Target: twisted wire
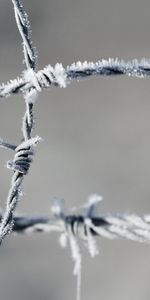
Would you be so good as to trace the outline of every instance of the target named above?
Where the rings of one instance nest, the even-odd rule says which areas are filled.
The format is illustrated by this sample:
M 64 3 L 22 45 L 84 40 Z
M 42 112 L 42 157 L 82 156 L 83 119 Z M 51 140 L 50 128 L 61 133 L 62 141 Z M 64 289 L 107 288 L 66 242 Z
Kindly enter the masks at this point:
M 56 64 L 54 68 L 50 65 L 46 66 L 43 70 L 36 72 L 37 58 L 35 49 L 32 45 L 31 36 L 31 31 L 30 26 L 26 12 L 24 10 L 20 0 L 12 0 L 17 26 L 23 41 L 23 47 L 25 63 L 27 68 L 20 77 L 0 86 L 0 97 L 6 97 L 15 94 L 21 93 L 25 99 L 26 109 L 22 124 L 23 140 L 18 146 L 12 145 L 0 139 L 0 146 L 10 149 L 15 151 L 14 160 L 7 162 L 7 167 L 13 170 L 14 173 L 12 178 L 10 190 L 8 194 L 7 201 L 6 213 L 3 215 L 0 230 L 0 243 L 1 243 L 6 234 L 12 230 L 13 224 L 13 213 L 21 194 L 21 184 L 24 177 L 28 172 L 30 165 L 33 160 L 34 153 L 33 148 L 37 143 L 40 140 L 39 137 L 32 138 L 32 131 L 34 122 L 33 113 L 33 108 L 38 92 L 45 88 L 48 88 L 52 85 L 59 87 L 66 87 L 72 80 L 76 79 L 76 80 L 95 75 L 106 76 L 127 75 L 127 76 L 143 78 L 150 76 L 150 60 L 142 59 L 139 63 L 136 59 L 129 62 L 120 61 L 117 59 L 102 60 L 95 63 L 79 62 L 73 64 L 65 68 L 60 64 Z M 115 238 L 122 237 L 139 241 L 149 241 L 149 217 L 145 216 L 141 218 L 134 215 L 118 215 L 116 216 L 107 216 L 99 218 L 86 218 L 82 216 L 66 216 L 63 220 L 63 224 L 65 224 L 65 228 L 71 228 L 73 234 L 86 235 L 90 232 L 93 235 L 98 235 L 109 238 Z M 48 227 L 52 225 L 48 221 L 46 225 Z
M 46 66 L 43 70 L 39 70 L 35 75 L 35 82 L 31 76 L 29 77 L 25 71 L 20 77 L 0 86 L 0 98 L 11 96 L 9 95 L 14 94 L 25 93 L 29 89 L 33 88 L 34 89 L 38 87 L 39 92 L 43 89 L 48 88 L 53 85 L 57 87 L 66 87 L 71 81 L 76 80 L 83 79 L 92 76 L 111 76 L 126 75 L 130 77 L 146 78 L 150 76 L 150 60 L 146 59 L 139 61 L 135 59 L 131 61 L 127 62 L 117 59 L 111 59 L 99 61 L 95 63 L 91 62 L 86 62 L 81 63 L 81 62 L 74 63 L 66 68 L 63 67 L 62 64 L 57 63 L 53 68 L 51 65 Z
M 26 105 L 26 109 L 22 124 L 23 142 L 21 141 L 20 145 L 16 147 L 6 147 L 10 144 L 1 141 L 0 145 L 7 148 L 10 148 L 15 151 L 14 159 L 6 164 L 8 168 L 13 170 L 14 173 L 12 177 L 10 189 L 8 193 L 6 205 L 6 209 L 1 222 L 0 227 L 0 245 L 5 237 L 8 233 L 10 233 L 13 227 L 14 223 L 14 212 L 20 198 L 22 194 L 21 189 L 21 185 L 24 177 L 28 172 L 31 163 L 33 159 L 34 152 L 32 148 L 36 145 L 39 140 L 39 137 L 32 138 L 31 136 L 33 127 L 33 98 L 35 98 L 35 92 L 37 97 L 36 85 L 35 85 L 33 94 L 33 87 L 26 89 L 23 95 L 25 99 Z M 24 56 L 27 69 L 26 74 L 32 74 L 33 81 L 35 81 L 34 76 L 37 58 L 36 57 L 35 52 L 32 46 L 31 35 L 30 27 L 27 15 L 24 10 L 20 0 L 12 0 L 13 6 L 14 4 L 14 9 L 17 26 L 23 41 Z
M 84 241 L 92 258 L 99 253 L 97 247 L 95 237 L 98 236 L 110 239 L 122 238 L 142 242 L 150 242 L 150 215 L 139 216 L 126 214 L 121 215 L 105 215 L 95 216 L 94 212 L 96 204 L 103 199 L 99 196 L 95 195 L 89 199 L 85 213 L 81 214 L 65 214 L 60 203 L 55 203 L 52 208 L 53 218 L 45 217 L 32 217 L 14 216 L 15 209 L 22 194 L 21 187 L 24 177 L 28 172 L 34 156 L 34 147 L 41 139 L 37 136 L 32 138 L 32 133 L 34 122 L 34 117 L 33 113 L 34 103 L 40 91 L 53 85 L 57 87 L 65 87 L 73 80 L 77 80 L 93 76 L 109 76 L 126 75 L 132 77 L 146 78 L 150 76 L 150 60 L 142 59 L 139 63 L 136 59 L 129 62 L 120 61 L 116 59 L 103 60 L 95 63 L 91 62 L 77 62 L 66 68 L 57 63 L 53 68 L 50 64 L 42 70 L 36 72 L 37 60 L 36 51 L 32 44 L 31 35 L 31 30 L 28 18 L 20 0 L 12 0 L 15 16 L 17 26 L 23 41 L 23 45 L 24 61 L 26 65 L 26 70 L 22 73 L 20 77 L 0 86 L 0 98 L 8 97 L 13 94 L 22 94 L 25 100 L 26 108 L 22 123 L 22 127 L 23 139 L 19 145 L 14 145 L 0 139 L 0 146 L 15 152 L 13 160 L 7 161 L 7 167 L 13 171 L 10 189 L 7 198 L 6 209 L 4 214 L 0 213 L 0 245 L 5 236 L 12 231 L 20 233 L 29 232 L 48 232 L 55 231 L 60 233 L 60 240 L 61 246 L 65 247 L 68 240 L 74 263 L 74 273 L 77 277 L 77 300 L 80 300 L 81 282 L 81 265 L 82 261 L 80 247 L 77 240 Z
M 34 70 L 35 70 L 36 65 L 37 61 L 36 51 L 34 47 L 33 49 L 31 37 L 31 30 L 30 25 L 27 14 L 26 13 L 24 10 L 24 9 L 20 0 L 12 0 L 12 2 L 14 6 L 14 10 L 16 22 L 21 36 L 23 41 L 23 49 L 25 61 L 26 65 L 28 69 L 30 68 Z
M 134 214 L 119 214 L 103 215 L 94 217 L 90 217 L 88 220 L 84 215 L 71 215 L 67 214 L 63 220 L 61 219 L 47 217 L 33 216 L 35 217 L 15 216 L 14 220 L 13 232 L 24 234 L 27 233 L 41 232 L 46 233 L 54 231 L 55 232 L 63 233 L 67 232 L 71 229 L 72 234 L 76 237 L 85 240 L 87 237 L 87 225 L 93 237 L 99 236 L 100 237 L 112 240 L 113 239 L 122 239 L 133 240 L 131 241 L 150 243 L 150 215 L 138 216 Z M 3 218 L 2 213 L 0 213 L 0 220 Z

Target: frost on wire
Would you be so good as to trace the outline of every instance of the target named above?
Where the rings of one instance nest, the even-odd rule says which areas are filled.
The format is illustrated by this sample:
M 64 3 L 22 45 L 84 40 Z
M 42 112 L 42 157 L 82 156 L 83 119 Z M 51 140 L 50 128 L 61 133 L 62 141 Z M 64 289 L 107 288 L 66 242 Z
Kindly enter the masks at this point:
M 35 217 L 15 216 L 14 213 L 22 193 L 21 189 L 24 176 L 28 174 L 35 153 L 34 149 L 41 139 L 38 135 L 34 136 L 32 135 L 34 120 L 34 106 L 39 93 L 44 89 L 54 86 L 64 88 L 74 80 L 84 79 L 93 76 L 114 76 L 125 75 L 135 77 L 144 78 L 150 76 L 150 60 L 144 59 L 140 61 L 134 60 L 127 62 L 117 59 L 102 60 L 95 63 L 91 62 L 78 62 L 64 68 L 59 62 L 53 67 L 49 64 L 41 70 L 36 71 L 38 58 L 36 50 L 32 42 L 30 24 L 26 13 L 20 0 L 12 0 L 16 22 L 22 40 L 24 60 L 26 68 L 18 78 L 9 81 L 8 83 L 0 85 L 0 98 L 5 98 L 15 94 L 20 94 L 24 99 L 26 108 L 22 123 L 22 130 L 23 138 L 17 146 L 1 139 L 0 140 L 0 147 L 10 150 L 14 152 L 14 157 L 7 162 L 7 167 L 13 171 L 10 187 L 7 198 L 6 207 L 5 211 L 0 213 L 0 244 L 11 231 L 19 233 L 48 232 L 56 231 L 60 234 L 59 242 L 62 247 L 69 245 L 74 263 L 74 269 L 73 273 L 77 278 L 77 300 L 80 299 L 81 291 L 81 275 L 82 255 L 80 243 L 86 245 L 90 255 L 94 257 L 99 253 L 96 241 L 97 236 L 109 239 L 121 238 L 141 242 L 150 242 L 150 215 L 145 215 L 141 217 L 131 214 L 109 214 L 97 216 L 95 209 L 97 204 L 102 200 L 101 196 L 95 194 L 90 197 L 85 205 L 81 206 L 85 210 L 80 214 L 75 214 L 76 209 L 72 209 L 72 213 L 65 214 L 62 203 L 59 199 L 55 199 L 52 206 L 52 219 L 48 216 L 44 217 Z

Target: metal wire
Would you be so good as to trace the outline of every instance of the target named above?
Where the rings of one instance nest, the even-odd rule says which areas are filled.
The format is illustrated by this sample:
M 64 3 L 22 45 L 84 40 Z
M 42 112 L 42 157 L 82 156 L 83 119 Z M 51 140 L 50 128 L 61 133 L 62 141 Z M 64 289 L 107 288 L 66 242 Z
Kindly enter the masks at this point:
M 40 232 L 48 232 L 55 231 L 59 233 L 61 246 L 65 247 L 68 240 L 74 262 L 74 273 L 77 277 L 77 300 L 80 300 L 81 282 L 81 253 L 78 240 L 85 241 L 89 252 L 92 257 L 98 254 L 95 237 L 97 236 L 109 239 L 121 238 L 141 242 L 150 242 L 150 215 L 145 215 L 141 217 L 133 214 L 115 214 L 95 216 L 94 211 L 97 203 L 103 199 L 99 195 L 94 195 L 89 198 L 88 204 L 84 206 L 87 209 L 81 214 L 65 214 L 60 201 L 56 201 L 52 207 L 53 217 L 34 217 L 14 216 L 15 209 L 22 194 L 21 187 L 25 175 L 27 175 L 33 160 L 34 152 L 33 148 L 40 140 L 39 136 L 32 137 L 32 133 L 34 122 L 34 114 L 33 112 L 34 104 L 39 92 L 53 85 L 57 87 L 65 87 L 72 81 L 86 78 L 92 76 L 111 76 L 126 75 L 132 77 L 146 78 L 150 76 L 150 60 L 142 59 L 139 63 L 136 59 L 129 62 L 120 61 L 116 59 L 103 60 L 95 63 L 91 62 L 77 62 L 66 68 L 57 63 L 53 68 L 50 64 L 42 70 L 37 71 L 37 58 L 36 51 L 32 44 L 31 35 L 31 30 L 28 18 L 20 0 L 12 0 L 15 16 L 17 26 L 23 42 L 23 50 L 26 69 L 19 78 L 12 80 L 5 84 L 0 85 L 0 98 L 5 98 L 14 94 L 21 94 L 25 100 L 26 108 L 22 123 L 23 140 L 17 145 L 11 144 L 0 139 L 0 146 L 15 152 L 14 158 L 7 163 L 7 167 L 13 171 L 10 189 L 7 198 L 6 208 L 4 213 L 0 213 L 0 245 L 7 234 L 12 231 L 17 233 Z
M 46 66 L 44 69 L 39 71 L 35 74 L 36 82 L 41 90 L 49 87 L 53 85 L 57 87 L 66 87 L 71 81 L 76 80 L 83 79 L 92 76 L 113 76 L 126 75 L 130 77 L 146 78 L 150 76 L 150 60 L 146 59 L 139 61 L 135 59 L 131 61 L 127 62 L 117 59 L 111 59 L 99 61 L 95 63 L 91 62 L 86 62 L 81 63 L 81 62 L 74 63 L 66 68 L 65 69 L 62 65 L 57 63 L 54 68 L 50 65 Z M 19 78 L 12 80 L 6 84 L 2 84 L 0 87 L 0 97 L 7 97 L 13 94 L 25 93 L 28 89 L 32 88 L 36 89 L 37 88 L 34 81 L 24 72 Z
M 5 213 L 4 214 L 0 226 L 0 244 L 1 244 L 5 236 L 12 231 L 14 220 L 13 222 L 14 217 L 13 215 L 21 195 L 21 186 L 24 176 L 28 171 L 34 155 L 33 146 L 37 144 L 39 138 L 32 138 L 33 120 L 33 91 L 32 87 L 25 90 L 27 91 L 23 94 L 26 101 L 26 109 L 22 124 L 23 142 L 21 141 L 20 145 L 15 148 L 14 149 L 16 153 L 13 160 L 8 162 L 7 166 L 14 171 L 11 182 L 11 186 L 8 194 Z M 14 4 L 14 9 L 17 26 L 23 41 L 24 56 L 28 74 L 32 74 L 32 78 L 34 79 L 34 73 L 37 59 L 34 50 L 32 46 L 31 35 L 29 23 L 27 16 L 20 1 L 21 0 L 12 0 L 13 6 Z M 1 139 L 1 146 L 8 146 L 8 143 L 3 143 Z M 36 88 L 34 88 L 34 93 L 36 93 Z
M 144 215 L 140 217 L 134 214 L 115 214 L 95 216 L 89 215 L 88 217 L 84 214 L 63 214 L 51 217 L 33 216 L 35 217 L 15 216 L 14 221 L 13 231 L 17 233 L 25 234 L 30 232 L 31 233 L 37 232 L 44 233 L 52 232 L 67 233 L 71 230 L 72 234 L 78 238 L 82 240 L 87 240 L 87 226 L 90 230 L 90 232 L 94 238 L 98 236 L 104 238 L 112 240 L 113 239 L 124 239 L 148 243 L 150 242 L 150 215 Z M 0 219 L 2 219 L 2 212 L 0 215 Z
M 10 188 L 7 199 L 6 212 L 1 216 L 0 235 L 0 244 L 6 235 L 12 230 L 21 232 L 29 229 L 33 231 L 39 231 L 39 225 L 43 219 L 40 231 L 51 230 L 52 226 L 51 222 L 48 218 L 44 219 L 34 218 L 14 217 L 13 215 L 19 199 L 21 195 L 21 185 L 24 177 L 27 173 L 33 160 L 34 153 L 33 148 L 40 140 L 39 136 L 31 137 L 34 122 L 33 111 L 34 103 L 40 91 L 53 85 L 57 87 L 66 87 L 72 80 L 86 78 L 90 76 L 111 76 L 124 75 L 143 78 L 150 76 L 150 60 L 142 59 L 139 63 L 136 59 L 129 62 L 120 61 L 116 59 L 103 60 L 96 63 L 80 62 L 75 63 L 65 68 L 60 64 L 57 63 L 53 68 L 50 64 L 42 70 L 36 72 L 37 60 L 36 51 L 32 45 L 31 34 L 31 30 L 27 15 L 20 0 L 12 0 L 17 26 L 23 41 L 23 46 L 24 58 L 27 70 L 23 72 L 20 77 L 0 86 L 0 98 L 7 97 L 13 94 L 22 94 L 25 100 L 26 105 L 26 109 L 22 124 L 23 140 L 19 145 L 13 145 L 0 139 L 0 146 L 15 151 L 14 159 L 7 163 L 7 167 L 13 170 L 13 174 Z M 109 238 L 117 238 L 121 237 L 138 241 L 149 241 L 150 237 L 149 230 L 150 232 L 149 216 L 138 217 L 134 215 L 118 215 L 104 216 L 97 218 L 91 216 L 87 218 L 83 216 L 68 215 L 63 218 L 59 216 L 59 222 L 55 220 L 55 229 L 59 227 L 60 231 L 69 227 L 73 235 L 88 236 L 89 232 L 93 236 L 97 235 Z

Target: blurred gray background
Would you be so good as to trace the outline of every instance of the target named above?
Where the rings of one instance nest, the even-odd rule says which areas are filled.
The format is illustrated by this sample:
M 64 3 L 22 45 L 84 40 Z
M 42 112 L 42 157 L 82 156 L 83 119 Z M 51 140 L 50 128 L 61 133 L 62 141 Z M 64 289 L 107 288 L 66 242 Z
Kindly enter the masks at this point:
M 29 175 L 23 182 L 24 196 L 21 200 L 17 212 L 28 215 L 50 215 L 50 201 L 53 196 L 65 198 L 67 208 L 84 203 L 89 195 L 96 192 L 105 197 L 99 208 L 99 212 L 133 212 L 141 214 L 150 212 L 150 90 L 149 79 L 135 79 L 122 77 L 112 78 L 97 78 L 72 83 L 67 89 L 53 88 L 40 94 L 35 109 L 35 133 L 41 136 L 44 140 L 37 148 L 37 153 Z M 150 20 L 149 16 L 150 4 L 149 0 L 75 0 L 24 0 L 23 2 L 31 21 L 34 43 L 37 47 L 39 55 L 39 69 L 49 63 L 53 65 L 57 62 L 62 62 L 64 66 L 78 60 L 96 61 L 102 58 L 116 57 L 128 60 L 135 58 L 150 57 Z M 65 251 L 60 248 L 57 242 L 58 236 L 54 234 L 50 235 L 39 234 L 28 236 L 11 236 L 4 242 L 0 252 L 0 295 L 2 300 L 50 300 L 76 299 L 76 282 L 72 274 L 73 266 L 69 250 Z M 108 300 L 150 300 L 150 246 L 126 241 L 110 241 L 99 239 L 100 255 L 95 259 L 91 259 L 84 250 L 82 278 L 82 300 Z M 12 4 L 10 0 L 0 0 L 0 83 L 16 77 L 26 67 L 22 65 L 23 58 L 20 37 L 15 24 Z M 25 108 L 23 99 L 19 96 L 6 99 L 0 105 L 0 137 L 17 144 L 22 136 L 21 129 L 21 123 Z M 0 149 L 0 174 L 1 207 L 5 207 L 5 201 L 12 173 L 5 168 L 6 160 L 13 158 L 13 153 Z

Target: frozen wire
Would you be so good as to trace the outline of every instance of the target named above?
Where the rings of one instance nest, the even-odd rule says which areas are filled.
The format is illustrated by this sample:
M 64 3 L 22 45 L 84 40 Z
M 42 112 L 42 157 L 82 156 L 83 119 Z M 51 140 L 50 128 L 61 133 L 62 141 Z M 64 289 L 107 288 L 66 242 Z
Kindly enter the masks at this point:
M 150 76 L 150 60 L 146 59 L 139 61 L 135 59 L 131 61 L 127 62 L 122 60 L 110 58 L 111 59 L 99 61 L 95 63 L 91 62 L 80 62 L 74 63 L 66 68 L 63 67 L 62 64 L 58 63 L 53 67 L 50 65 L 46 66 L 43 70 L 39 70 L 38 72 L 34 73 L 34 81 L 32 76 L 28 76 L 28 73 L 24 72 L 20 77 L 0 86 L 0 96 L 1 98 L 10 96 L 12 94 L 26 93 L 31 88 L 40 90 L 51 87 L 53 85 L 57 87 L 65 87 L 74 80 L 78 80 L 86 78 L 93 76 L 116 76 L 125 75 L 131 77 L 145 78 Z
M 30 232 L 48 232 L 55 231 L 61 233 L 61 245 L 66 245 L 65 238 L 67 233 L 71 233 L 79 239 L 86 240 L 89 246 L 91 256 L 95 256 L 97 253 L 97 248 L 95 248 L 93 240 L 98 236 L 104 238 L 112 240 L 113 239 L 124 239 L 148 243 L 150 242 L 150 215 L 138 216 L 134 214 L 115 214 L 97 215 L 96 212 L 92 215 L 87 217 L 86 213 L 87 209 L 85 208 L 82 214 L 76 214 L 64 213 L 63 206 L 61 201 L 53 204 L 52 209 L 53 217 L 36 217 L 14 216 L 14 223 L 13 232 L 20 233 L 24 234 Z M 1 211 L 0 216 L 0 220 L 3 219 L 3 215 Z M 96 202 L 95 204 L 95 211 L 96 209 Z M 92 242 L 90 241 L 92 236 Z
M 33 115 L 33 105 L 38 92 L 40 88 L 37 82 L 35 74 L 35 70 L 37 59 L 34 48 L 32 46 L 30 25 L 28 19 L 27 15 L 23 8 L 22 4 L 20 0 L 12 0 L 13 6 L 14 4 L 14 9 L 17 26 L 23 41 L 23 49 L 25 61 L 27 69 L 26 74 L 34 86 L 34 93 L 32 92 L 33 88 L 27 88 L 23 95 L 25 99 L 26 105 L 26 109 L 22 124 L 23 140 L 18 146 L 14 146 L 1 140 L 0 141 L 0 146 L 11 149 L 15 151 L 14 160 L 8 161 L 7 166 L 8 168 L 13 170 L 14 173 L 12 177 L 10 189 L 8 193 L 6 207 L 5 212 L 1 221 L 0 228 L 0 244 L 1 244 L 6 235 L 11 232 L 14 225 L 14 212 L 15 210 L 21 195 L 22 195 L 21 188 L 22 182 L 29 169 L 32 162 L 34 154 L 33 147 L 37 144 L 40 139 L 37 137 L 33 138 L 32 136 L 33 122 L 34 124 Z M 15 81 L 18 82 L 18 80 Z

